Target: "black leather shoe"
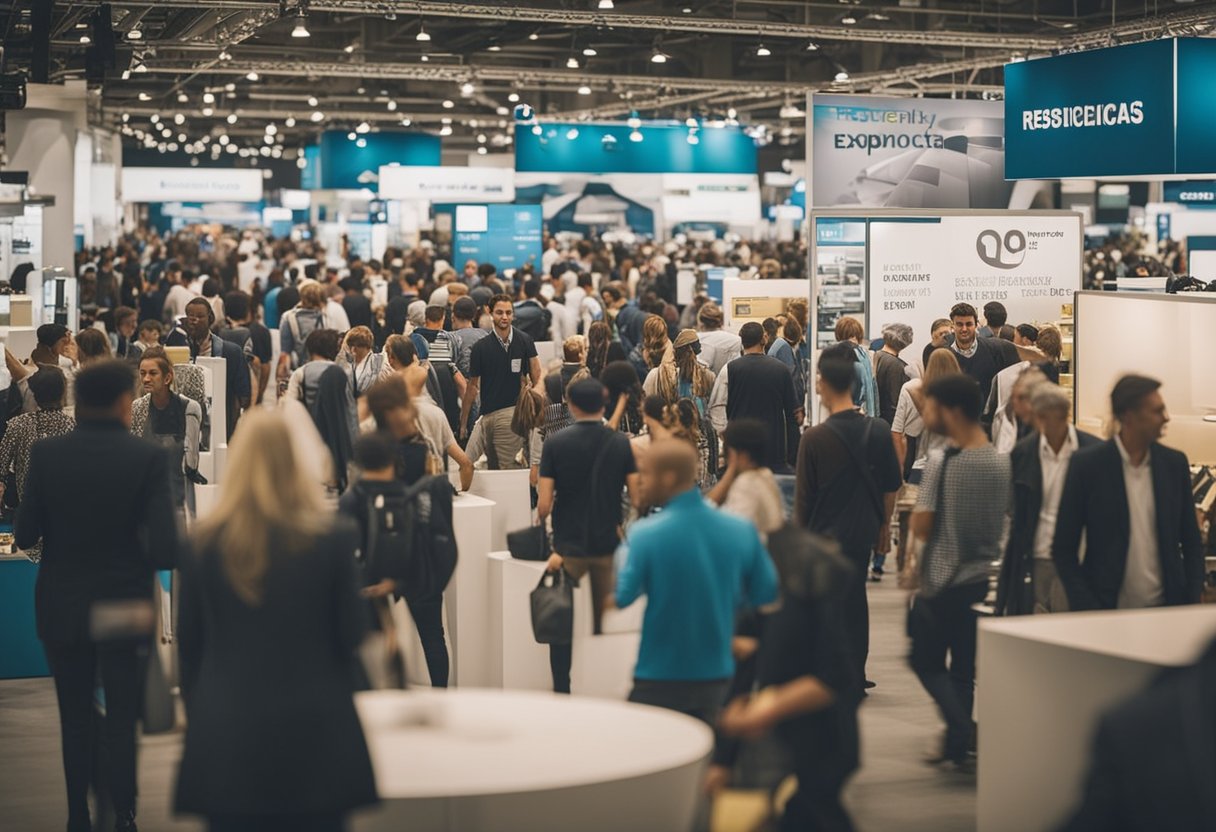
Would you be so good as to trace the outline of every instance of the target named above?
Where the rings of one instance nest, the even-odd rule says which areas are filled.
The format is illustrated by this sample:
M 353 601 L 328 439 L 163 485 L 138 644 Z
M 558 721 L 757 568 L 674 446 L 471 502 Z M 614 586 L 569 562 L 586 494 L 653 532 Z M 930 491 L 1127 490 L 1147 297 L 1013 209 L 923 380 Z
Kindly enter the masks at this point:
M 134 810 L 121 811 L 116 814 L 115 827 L 115 832 L 139 832 L 135 820 L 136 814 Z

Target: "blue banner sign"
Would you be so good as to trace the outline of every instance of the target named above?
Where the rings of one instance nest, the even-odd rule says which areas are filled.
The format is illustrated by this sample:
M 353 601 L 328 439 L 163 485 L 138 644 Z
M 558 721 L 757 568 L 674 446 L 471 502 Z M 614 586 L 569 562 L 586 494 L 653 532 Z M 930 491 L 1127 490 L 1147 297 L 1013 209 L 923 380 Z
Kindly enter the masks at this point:
M 1211 205 L 1216 206 L 1216 181 L 1177 181 L 1164 183 L 1164 201 L 1189 205 Z
M 1216 113 L 1211 104 L 1216 75 L 1216 42 L 1206 39 L 1184 38 L 1153 41 L 1009 64 L 1005 67 L 1006 179 L 1150 176 L 1216 172 Z
M 438 166 L 441 162 L 441 144 L 438 136 L 413 132 L 376 132 L 360 135 L 353 142 L 344 131 L 326 131 L 315 148 L 305 148 L 306 165 L 302 172 L 301 182 L 304 189 L 367 189 L 378 191 L 379 167 L 396 163 L 403 166 Z
M 491 204 L 487 205 L 458 205 L 454 207 L 453 233 L 454 261 L 459 265 L 471 259 L 479 263 L 493 263 L 499 271 L 519 268 L 529 263 L 539 264 L 542 256 L 542 210 L 540 205 Z
M 530 125 L 517 123 L 515 133 L 516 171 L 521 172 L 649 173 L 724 173 L 757 174 L 757 152 L 754 140 L 738 126 L 690 128 L 683 125 L 648 125 L 632 128 L 626 124 L 542 124 L 538 135 Z

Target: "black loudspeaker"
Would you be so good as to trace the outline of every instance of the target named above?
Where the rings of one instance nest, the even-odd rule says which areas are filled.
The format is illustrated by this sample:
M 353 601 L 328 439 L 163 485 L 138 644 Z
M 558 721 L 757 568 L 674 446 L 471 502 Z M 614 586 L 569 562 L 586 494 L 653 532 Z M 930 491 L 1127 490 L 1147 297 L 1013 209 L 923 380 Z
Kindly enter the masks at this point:
M 91 84 L 101 83 L 108 72 L 116 71 L 117 65 L 116 42 L 114 33 L 112 8 L 109 3 L 102 3 L 91 17 L 91 43 L 86 50 L 85 59 L 86 80 Z
M 50 42 L 52 15 L 54 3 L 50 2 L 34 3 L 31 12 L 31 46 L 32 50 L 30 68 L 30 79 L 35 83 L 49 83 L 50 51 Z

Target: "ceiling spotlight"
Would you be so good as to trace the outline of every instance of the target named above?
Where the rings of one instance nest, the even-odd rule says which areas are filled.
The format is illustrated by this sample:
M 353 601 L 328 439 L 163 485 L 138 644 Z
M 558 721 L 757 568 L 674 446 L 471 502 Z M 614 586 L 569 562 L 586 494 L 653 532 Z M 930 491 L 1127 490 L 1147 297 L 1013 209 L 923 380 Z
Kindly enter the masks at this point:
M 848 14 L 840 20 L 843 25 L 853 25 L 857 23 L 857 19 L 852 14 Z
M 652 54 L 650 61 L 656 64 L 665 64 L 668 60 L 669 56 L 656 47 Z
M 573 126 L 569 128 L 566 134 L 566 138 L 573 141 L 578 138 L 579 132 L 578 128 Z
M 391 98 L 386 104 L 387 109 L 391 112 L 396 110 L 398 106 L 397 102 Z
M 486 143 L 487 139 L 485 134 L 478 134 L 476 138 L 477 142 L 481 144 Z
M 497 115 L 501 116 L 505 116 L 510 114 L 509 108 L 502 106 L 498 106 L 495 111 Z
M 848 81 L 850 77 L 847 71 L 842 70 L 836 74 L 834 80 L 838 83 L 843 83 Z
M 643 141 L 643 136 L 639 129 L 635 129 L 630 132 L 629 137 L 632 142 L 639 142 Z
M 439 133 L 440 136 L 448 136 L 452 135 L 452 127 L 449 125 L 443 125 L 440 130 Z
M 429 33 L 426 32 L 424 24 L 420 23 L 420 28 L 418 32 L 415 36 L 415 40 L 418 42 L 427 42 L 431 41 L 431 37 Z
M 478 155 L 486 155 L 488 151 L 485 146 L 478 146 L 477 151 Z
M 698 125 L 697 119 L 693 116 L 689 116 L 685 121 L 685 125 L 691 129 L 695 129 Z
M 401 119 L 401 126 L 408 127 L 412 125 L 412 120 L 408 116 Z
M 362 121 L 355 129 L 355 131 L 360 134 L 365 134 L 370 132 L 371 128 L 370 124 L 366 121 Z
M 571 55 L 568 58 L 566 62 L 566 67 L 570 69 L 579 69 L 579 61 L 575 56 Z
M 348 140 L 355 141 L 358 137 L 354 131 L 350 131 L 347 135 Z
M 809 41 L 805 47 L 805 51 L 811 52 L 818 51 L 820 48 L 818 44 L 813 41 Z
M 151 100 L 151 96 L 144 92 L 140 92 L 138 95 L 138 100 L 145 102 Z
M 288 116 L 284 122 L 285 127 L 292 128 L 296 125 L 296 121 L 293 116 Z
M 128 113 L 125 112 L 121 114 L 121 118 L 123 123 L 127 123 L 128 122 L 130 117 Z
M 627 121 L 627 124 L 631 129 L 636 130 L 640 127 L 641 123 L 640 119 L 635 112 L 630 117 Z
M 225 49 L 222 49 L 218 55 L 218 59 L 222 61 L 228 61 L 232 59 L 232 55 Z
M 188 103 L 188 96 L 183 92 L 178 92 L 177 99 L 178 103 Z
M 180 113 L 174 114 L 173 120 L 175 124 L 179 125 L 183 124 L 186 120 L 184 114 Z
M 510 93 L 507 98 L 508 101 L 512 103 L 516 103 L 520 100 L 520 96 L 516 93 Z
M 274 136 L 277 132 L 277 127 L 272 123 L 268 123 L 265 129 L 265 134 L 268 136 Z
M 245 75 L 246 79 L 251 82 L 255 82 L 259 80 L 259 76 L 257 72 L 252 70 Z
M 291 33 L 291 38 L 307 38 L 311 36 L 306 24 L 307 19 L 302 7 L 298 12 L 295 22 L 295 25 Z
M 872 12 L 866 15 L 866 18 L 878 22 L 885 22 L 890 20 L 889 16 L 885 14 L 877 12 Z
M 581 95 L 588 95 L 592 92 L 591 88 L 587 85 L 582 85 L 577 89 L 577 93 Z
M 209 107 L 204 107 L 201 111 L 203 116 L 208 117 L 213 116 L 214 112 L 213 108 Z
M 734 107 L 728 108 L 727 114 L 728 118 L 733 119 L 737 118 L 737 111 Z
M 598 0 L 598 10 L 612 10 L 614 7 L 614 0 Z
M 84 45 L 91 44 L 91 39 L 88 34 L 82 34 L 79 38 L 79 42 Z
M 532 126 L 531 131 L 533 135 L 540 136 L 543 132 L 543 128 L 538 124 Z
M 535 41 L 539 39 L 539 32 L 534 31 L 528 35 L 528 40 Z
M 315 108 L 318 104 L 318 98 L 310 96 L 307 100 L 308 106 Z
M 179 142 L 184 144 L 187 140 L 188 137 L 183 133 L 179 133 L 177 137 Z
M 441 120 L 441 124 L 448 125 L 452 124 L 452 117 L 442 117 Z
M 451 109 L 455 106 L 453 101 L 449 99 L 445 99 L 442 103 L 442 107 L 445 109 Z
M 130 72 L 134 73 L 145 73 L 148 71 L 143 55 L 136 55 L 133 59 Z
M 236 87 L 236 83 L 230 82 L 224 85 L 225 91 L 230 93 L 235 91 Z
M 424 54 L 420 56 L 420 61 L 423 62 L 429 62 L 430 58 L 427 54 Z
M 768 47 L 761 43 L 757 48 L 755 53 L 757 57 L 767 57 L 771 55 L 771 51 Z
M 690 145 L 699 145 L 699 137 L 696 131 L 695 131 L 690 131 L 687 137 L 687 143 Z
M 237 113 L 230 113 L 227 117 L 227 123 L 231 124 L 235 124 L 238 119 Z
M 692 14 L 694 10 L 690 7 L 686 6 L 681 9 L 681 10 L 683 14 Z
M 149 117 L 149 121 L 153 124 L 157 124 L 161 121 L 159 114 L 154 113 Z
M 367 146 L 367 142 L 365 138 L 358 138 L 356 141 L 356 146 L 360 148 L 364 148 Z
M 592 57 L 597 56 L 598 52 L 594 47 L 588 46 L 582 50 L 582 54 L 587 57 Z
M 460 91 L 462 96 L 468 97 L 473 95 L 475 91 L 475 85 L 471 82 L 466 82 L 461 86 Z
M 344 53 L 349 54 L 353 54 L 357 47 L 357 42 L 352 42 L 343 48 Z
M 217 138 L 217 143 L 221 146 L 227 145 L 230 140 L 226 133 L 221 133 Z
M 138 40 L 142 39 L 143 35 L 142 30 L 136 26 L 127 32 L 127 38 L 130 40 Z
M 296 164 L 297 168 L 303 170 L 307 165 L 307 161 L 305 155 L 299 155 L 296 160 Z
M 502 48 L 501 45 L 496 42 L 494 42 L 487 47 L 487 51 L 494 52 L 500 52 Z
M 205 104 L 211 104 L 215 102 L 215 98 L 214 94 L 210 92 L 205 92 L 202 97 L 202 102 Z

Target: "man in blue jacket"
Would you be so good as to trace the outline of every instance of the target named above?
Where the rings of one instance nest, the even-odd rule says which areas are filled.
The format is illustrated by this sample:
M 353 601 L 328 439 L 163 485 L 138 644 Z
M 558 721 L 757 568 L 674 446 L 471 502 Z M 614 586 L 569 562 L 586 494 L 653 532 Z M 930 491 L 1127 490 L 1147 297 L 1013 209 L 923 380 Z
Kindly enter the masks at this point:
M 713 724 L 723 703 L 735 667 L 731 649 L 737 611 L 744 605 L 756 607 L 775 601 L 777 593 L 776 570 L 753 524 L 726 514 L 707 503 L 695 486 L 698 462 L 695 450 L 683 440 L 656 441 L 641 461 L 640 484 L 643 499 L 651 506 L 663 506 L 663 511 L 636 524 L 618 551 L 616 604 L 623 609 L 643 595 L 648 597 L 630 701 L 675 710 Z

